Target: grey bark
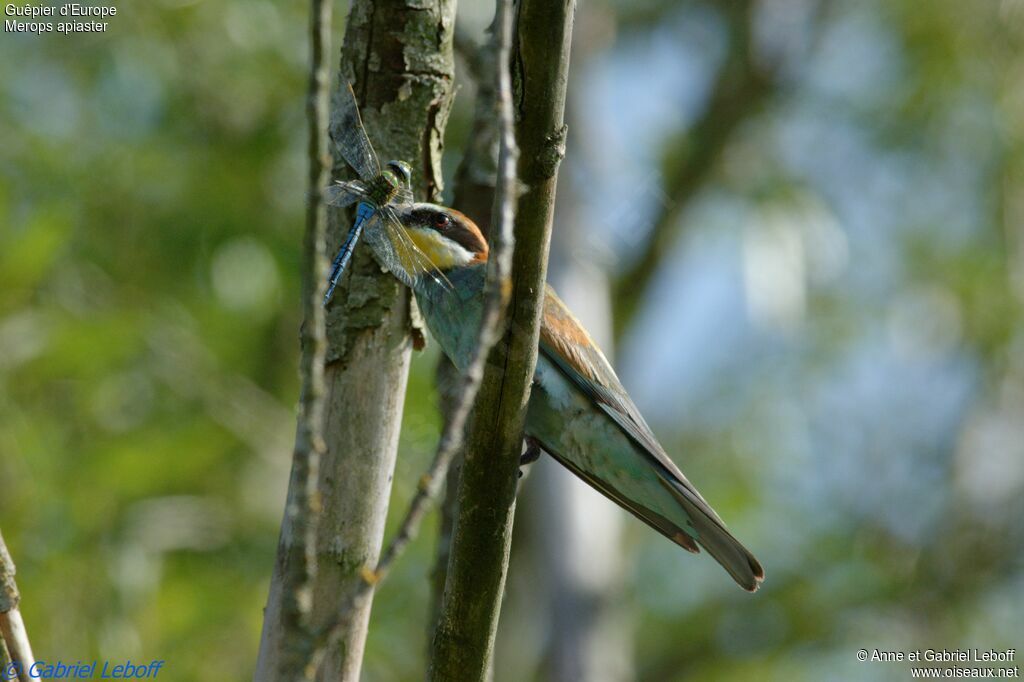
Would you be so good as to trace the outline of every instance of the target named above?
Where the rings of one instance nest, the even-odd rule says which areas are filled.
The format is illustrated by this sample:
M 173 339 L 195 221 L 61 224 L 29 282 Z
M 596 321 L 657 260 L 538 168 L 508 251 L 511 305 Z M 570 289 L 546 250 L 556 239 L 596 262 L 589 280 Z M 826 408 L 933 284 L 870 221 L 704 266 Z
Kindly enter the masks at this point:
M 35 661 L 24 623 L 19 609 L 20 595 L 15 581 L 16 567 L 0 533 L 0 637 L 11 660 L 17 664 L 18 681 L 28 682 L 31 678 L 28 672 Z
M 378 562 L 389 498 L 410 357 L 410 298 L 407 290 L 378 266 L 366 248 L 358 248 L 349 269 L 327 312 L 325 435 L 326 449 L 320 463 L 318 485 L 322 508 L 316 545 L 317 573 L 312 588 L 311 628 L 316 632 L 337 620 L 338 609 Z M 359 101 L 364 123 L 380 157 L 405 159 L 414 166 L 414 182 L 421 197 L 433 199 L 441 188 L 440 152 L 452 94 L 453 62 L 451 45 L 455 6 L 454 0 L 391 2 L 353 0 L 342 49 L 339 87 L 351 82 Z M 317 680 L 358 680 L 372 604 L 372 593 L 348 614 L 319 666 Z M 294 530 L 285 518 L 267 605 L 256 680 L 271 680 L 277 667 L 283 591 L 281 577 L 294 554 Z M 328 246 L 337 249 L 351 221 L 332 209 L 328 229 Z M 343 160 L 335 155 L 335 170 L 346 172 Z M 299 491 L 289 489 L 289 505 Z
M 322 303 L 325 287 L 325 241 L 327 215 L 321 192 L 329 179 L 331 163 L 327 148 L 329 73 L 327 57 L 330 48 L 331 0 L 312 0 L 310 24 L 311 60 L 307 99 L 308 150 L 309 172 L 307 194 L 306 229 L 304 240 L 302 354 L 300 372 L 302 384 L 285 524 L 291 531 L 292 547 L 280 574 L 280 620 L 271 624 L 279 630 L 275 675 L 277 679 L 310 680 L 313 674 L 314 645 L 310 628 L 311 592 L 316 576 L 316 545 L 319 502 L 317 487 L 319 463 L 325 449 L 323 434 L 324 376 L 323 366 L 326 348 L 325 319 Z
M 433 680 L 484 680 L 488 677 L 507 569 L 523 429 L 536 358 L 558 167 L 564 152 L 564 110 L 574 3 L 524 0 L 518 4 L 513 61 L 517 141 L 521 152 L 517 175 L 527 189 L 520 198 L 515 223 L 512 296 L 509 312 L 509 330 L 493 351 L 487 367 L 468 436 L 458 494 L 458 506 L 444 595 L 433 644 L 429 676 Z
M 4 639 L 1 635 L 0 637 L 0 670 L 4 670 L 12 661 Z

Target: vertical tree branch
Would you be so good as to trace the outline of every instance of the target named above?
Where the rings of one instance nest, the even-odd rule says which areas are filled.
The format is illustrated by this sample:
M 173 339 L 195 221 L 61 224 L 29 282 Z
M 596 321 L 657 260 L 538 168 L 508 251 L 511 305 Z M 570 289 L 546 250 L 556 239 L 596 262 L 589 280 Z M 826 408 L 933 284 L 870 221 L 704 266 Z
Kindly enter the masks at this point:
M 326 262 L 325 258 L 326 210 L 321 191 L 329 182 L 331 162 L 327 146 L 329 70 L 327 56 L 330 48 L 331 0 L 312 0 L 310 74 L 307 94 L 309 185 L 307 192 L 306 232 L 304 245 L 302 355 L 300 366 L 303 387 L 300 400 L 291 484 L 298 493 L 290 499 L 286 510 L 293 532 L 293 561 L 285 567 L 283 652 L 278 664 L 278 679 L 312 679 L 310 626 L 311 592 L 317 569 L 316 545 L 319 502 L 316 491 L 320 459 L 325 451 L 323 432 L 324 361 L 326 349 L 325 317 L 322 303 L 325 287 Z
M 516 243 L 513 258 L 513 280 L 509 329 L 489 358 L 469 434 L 458 494 L 458 507 L 444 597 L 433 644 L 429 678 L 435 680 L 484 680 L 489 671 L 508 562 L 518 469 L 529 392 L 535 367 L 558 164 L 564 154 L 564 111 L 574 2 L 567 1 L 523 0 L 518 7 L 514 64 L 516 83 L 516 136 L 521 150 L 517 176 L 528 187 L 520 199 L 514 227 Z M 503 1 L 496 28 L 504 47 L 511 39 L 509 0 Z M 509 67 L 509 51 L 503 47 L 497 55 L 499 72 Z M 499 101 L 507 99 L 511 92 L 503 86 L 498 92 Z
M 317 570 L 316 545 L 319 504 L 317 485 L 320 459 L 326 450 L 323 434 L 324 382 L 324 361 L 326 349 L 325 317 L 322 305 L 326 279 L 325 240 L 327 217 L 322 192 L 330 177 L 331 161 L 327 146 L 330 30 L 332 3 L 328 0 L 312 0 L 310 23 L 310 68 L 307 96 L 308 152 L 309 167 L 303 266 L 303 323 L 300 334 L 302 351 L 300 369 L 302 386 L 288 495 L 279 551 L 284 549 L 286 528 L 290 535 L 291 545 L 284 557 L 280 557 L 280 607 L 276 638 L 262 640 L 260 658 L 269 674 L 272 668 L 275 679 L 312 679 L 312 634 L 310 629 L 311 593 Z M 276 644 L 276 656 L 262 650 L 262 645 Z
M 495 79 L 487 77 L 498 70 L 498 46 L 497 24 L 492 22 L 490 40 L 480 46 L 470 61 L 471 74 L 478 86 L 471 131 L 465 146 L 464 156 L 455 174 L 453 207 L 472 217 L 490 244 L 491 221 L 497 177 L 498 148 L 500 135 L 497 97 L 498 84 Z
M 496 114 L 496 79 L 487 77 L 496 72 L 496 52 L 498 48 L 496 25 L 492 23 L 490 40 L 476 49 L 471 40 L 463 36 L 461 52 L 477 85 L 477 93 L 470 136 L 465 145 L 463 157 L 455 174 L 453 207 L 472 217 L 490 244 L 491 212 L 494 202 L 498 157 L 498 118 Z M 428 631 L 433 633 L 440 612 L 447 572 L 455 513 L 457 509 L 457 492 L 462 456 L 459 452 L 450 468 L 445 485 L 444 499 L 440 507 L 440 524 L 434 566 L 431 573 L 431 602 Z M 454 396 L 458 375 L 458 371 L 448 358 L 442 355 L 439 359 L 436 374 L 436 383 L 442 412 L 446 419 Z M 460 44 L 459 30 L 455 38 L 457 52 Z
M 430 651 L 432 635 L 441 612 L 441 607 L 447 574 L 447 567 L 450 556 L 452 533 L 454 529 L 457 500 L 458 481 L 461 475 L 463 453 L 460 449 L 454 457 L 445 480 L 443 497 L 439 505 L 439 515 L 438 534 L 433 566 L 429 577 L 430 583 L 430 596 L 428 618 L 425 627 L 427 634 L 426 643 L 428 656 Z M 437 373 L 446 383 L 450 384 L 446 394 L 442 385 L 438 383 L 438 392 L 442 414 L 452 409 L 445 406 L 445 401 L 452 403 L 458 371 L 446 357 L 442 355 L 438 363 Z
M 313 633 L 320 633 L 338 620 L 338 614 L 365 574 L 377 564 L 389 498 L 411 350 L 409 292 L 380 268 L 366 248 L 359 248 L 326 314 L 325 400 L 324 435 L 327 446 L 319 466 L 318 485 L 321 507 L 316 545 L 317 571 L 313 584 L 310 624 Z M 353 0 L 342 48 L 340 88 L 352 83 L 360 104 L 364 124 L 382 159 L 404 159 L 413 165 L 416 188 L 429 199 L 440 190 L 440 154 L 452 90 L 454 0 L 408 0 L 388 2 Z M 267 605 L 256 680 L 272 680 L 280 664 L 280 624 L 285 616 L 282 576 L 296 556 L 295 530 L 285 517 Z M 316 679 L 354 681 L 359 679 L 373 592 L 341 620 L 335 644 L 323 653 Z M 338 210 L 328 211 L 328 246 L 336 249 L 351 223 Z M 302 494 L 294 483 L 289 489 L 289 505 Z M 347 172 L 342 158 L 335 156 L 335 170 Z
M 4 644 L 12 662 L 17 665 L 18 679 L 26 682 L 30 679 L 29 670 L 35 661 L 22 617 L 19 609 L 20 595 L 15 581 L 16 567 L 0 533 L 0 638 Z
M 0 670 L 6 670 L 12 661 L 10 654 L 8 650 L 4 639 L 2 635 L 0 635 Z

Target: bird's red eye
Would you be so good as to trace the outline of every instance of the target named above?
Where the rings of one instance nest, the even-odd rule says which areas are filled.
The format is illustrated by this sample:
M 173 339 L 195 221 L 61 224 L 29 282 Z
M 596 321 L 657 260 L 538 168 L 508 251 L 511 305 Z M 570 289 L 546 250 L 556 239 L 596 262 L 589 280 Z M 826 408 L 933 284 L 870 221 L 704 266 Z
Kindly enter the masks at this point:
M 439 213 L 434 216 L 434 226 L 439 229 L 445 228 L 449 226 L 451 221 L 449 216 L 443 213 Z

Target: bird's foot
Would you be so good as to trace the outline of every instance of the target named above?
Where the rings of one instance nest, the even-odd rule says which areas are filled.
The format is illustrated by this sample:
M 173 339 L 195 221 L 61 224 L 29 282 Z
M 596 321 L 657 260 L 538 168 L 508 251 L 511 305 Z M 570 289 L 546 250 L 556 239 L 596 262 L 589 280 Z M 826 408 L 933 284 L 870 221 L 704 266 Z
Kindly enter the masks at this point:
M 526 466 L 535 462 L 539 459 L 542 451 L 539 443 L 531 437 L 526 437 L 524 441 L 526 445 L 526 451 L 521 455 L 520 462 L 520 467 L 517 475 L 521 479 L 524 473 L 522 467 Z

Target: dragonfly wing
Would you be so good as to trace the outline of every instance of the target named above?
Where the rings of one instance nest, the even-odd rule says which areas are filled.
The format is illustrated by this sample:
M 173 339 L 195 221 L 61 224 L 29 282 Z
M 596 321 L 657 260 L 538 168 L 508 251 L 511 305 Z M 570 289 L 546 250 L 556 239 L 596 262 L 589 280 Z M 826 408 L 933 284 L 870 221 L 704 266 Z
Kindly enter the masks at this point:
M 376 219 L 367 228 L 367 235 L 384 266 L 411 287 L 416 277 L 424 274 L 430 277 L 443 288 L 451 290 L 451 285 L 446 276 L 440 272 L 430 258 L 418 248 L 406 232 L 392 203 L 378 209 Z
M 411 279 L 415 274 L 408 257 L 405 257 L 406 252 L 399 230 L 404 234 L 404 230 L 400 225 L 396 226 L 392 224 L 392 216 L 393 210 L 388 206 L 377 210 L 366 226 L 365 238 L 371 245 L 375 253 L 383 266 L 408 285 L 412 284 Z
M 351 182 L 339 181 L 329 186 L 323 190 L 324 201 L 329 205 L 341 208 L 349 206 L 366 197 L 367 193 L 365 186 L 361 183 L 356 181 Z
M 392 203 L 400 205 L 410 205 L 415 203 L 414 197 L 411 187 L 405 186 L 398 189 L 396 196 Z
M 332 118 L 330 130 L 331 136 L 338 150 L 352 168 L 364 179 L 376 177 L 380 172 L 379 160 L 370 142 L 360 117 L 358 106 L 350 84 L 339 89 L 335 99 L 335 114 Z
M 417 275 L 425 275 L 431 278 L 442 289 L 450 292 L 453 288 L 450 281 L 428 254 L 424 253 L 411 239 L 403 226 L 394 206 L 390 203 L 383 212 L 382 221 L 389 234 L 394 235 L 393 240 L 399 245 L 398 249 L 404 262 L 408 263 L 409 271 Z

